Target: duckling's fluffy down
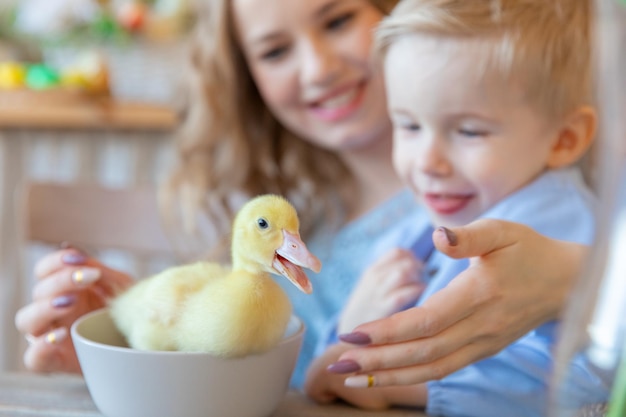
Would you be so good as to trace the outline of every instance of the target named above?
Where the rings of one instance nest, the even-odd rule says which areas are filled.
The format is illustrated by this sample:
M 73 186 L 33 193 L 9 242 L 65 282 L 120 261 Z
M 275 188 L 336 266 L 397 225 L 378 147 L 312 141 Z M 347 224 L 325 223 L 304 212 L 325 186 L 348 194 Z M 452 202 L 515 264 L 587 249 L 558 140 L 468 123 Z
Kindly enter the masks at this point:
M 291 304 L 279 285 L 268 275 L 262 278 L 245 272 L 233 272 L 221 265 L 205 262 L 199 262 L 194 264 L 171 268 L 149 279 L 139 282 L 111 303 L 111 314 L 120 331 L 127 336 L 130 347 L 143 350 L 168 350 L 199 351 L 230 357 L 265 351 L 275 345 L 281 338 L 291 313 Z

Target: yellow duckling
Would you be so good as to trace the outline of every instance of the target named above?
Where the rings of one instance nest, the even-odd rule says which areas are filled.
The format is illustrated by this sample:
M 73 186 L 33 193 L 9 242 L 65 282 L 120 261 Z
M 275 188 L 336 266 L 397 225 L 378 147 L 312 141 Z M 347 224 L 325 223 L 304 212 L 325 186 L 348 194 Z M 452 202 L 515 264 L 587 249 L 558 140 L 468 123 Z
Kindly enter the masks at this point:
M 292 311 L 289 298 L 269 274 L 273 273 L 283 275 L 305 293 L 312 293 L 312 286 L 301 267 L 319 272 L 322 262 L 309 252 L 299 235 L 299 222 L 296 211 L 286 199 L 273 195 L 265 195 L 254 198 L 241 208 L 233 223 L 232 246 L 232 268 L 209 262 L 203 262 L 172 268 L 139 282 L 111 302 L 111 315 L 118 328 L 126 337 L 131 347 L 143 350 L 173 350 L 206 352 L 223 357 L 236 357 L 268 350 L 278 343 L 283 335 Z

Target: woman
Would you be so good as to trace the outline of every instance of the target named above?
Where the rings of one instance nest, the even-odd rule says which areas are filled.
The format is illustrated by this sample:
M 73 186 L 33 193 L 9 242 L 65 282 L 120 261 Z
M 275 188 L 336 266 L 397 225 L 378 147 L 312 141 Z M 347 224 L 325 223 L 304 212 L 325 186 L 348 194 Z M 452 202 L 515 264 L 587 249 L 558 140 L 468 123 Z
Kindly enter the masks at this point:
M 228 239 L 230 219 L 242 202 L 255 195 L 269 192 L 285 195 L 298 209 L 307 246 L 323 261 L 323 272 L 313 277 L 314 294 L 304 297 L 290 293 L 297 314 L 304 319 L 308 329 L 294 381 L 299 386 L 312 353 L 317 333 L 339 309 L 371 258 L 413 238 L 401 236 L 405 225 L 419 219 L 420 213 L 409 192 L 404 191 L 393 170 L 390 159 L 391 127 L 387 116 L 382 77 L 370 58 L 371 34 L 376 24 L 395 5 L 396 1 L 340 0 L 295 1 L 291 0 L 214 0 L 203 2 L 191 50 L 192 75 L 188 103 L 178 139 L 179 165 L 167 187 L 170 201 L 180 201 L 187 227 L 193 228 L 199 214 L 205 215 L 214 227 L 210 237 L 217 246 Z M 40 371 L 80 371 L 67 330 L 78 316 L 106 304 L 107 299 L 133 282 L 131 278 L 70 247 L 49 255 L 36 264 L 35 273 L 39 280 L 33 291 L 33 302 L 18 311 L 16 325 L 32 341 L 23 358 L 28 369 Z M 408 292 L 420 285 L 412 279 L 419 263 L 407 251 L 396 251 L 380 270 L 401 262 Z

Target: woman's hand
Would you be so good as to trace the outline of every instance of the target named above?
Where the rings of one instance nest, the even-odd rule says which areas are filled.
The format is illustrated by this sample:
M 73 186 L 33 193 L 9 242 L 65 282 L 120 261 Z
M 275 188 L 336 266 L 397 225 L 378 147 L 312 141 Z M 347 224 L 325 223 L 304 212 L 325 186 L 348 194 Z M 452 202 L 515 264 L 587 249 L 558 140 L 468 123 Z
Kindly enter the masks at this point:
M 339 320 L 338 329 L 339 333 L 349 332 L 360 324 L 385 317 L 401 310 L 408 305 L 415 304 L 425 285 L 420 281 L 423 265 L 410 251 L 399 249 L 393 249 L 384 255 L 366 270 L 351 295 Z
M 344 341 L 367 346 L 349 350 L 339 357 L 342 366 L 332 366 L 331 369 L 349 369 L 374 376 L 377 386 L 413 384 L 443 377 L 467 365 L 496 353 L 542 323 L 559 317 L 575 279 L 586 259 L 588 248 L 582 245 L 549 239 L 522 225 L 504 221 L 484 219 L 452 230 L 439 228 L 432 235 L 437 249 L 454 258 L 471 257 L 470 267 L 459 275 L 445 288 L 436 293 L 421 306 L 409 309 L 380 320 L 358 326 L 352 333 L 339 336 Z
M 29 339 L 29 345 L 24 355 L 24 362 L 27 369 L 34 371 L 47 372 L 58 371 L 79 373 L 80 369 L 69 333 L 72 323 L 82 315 L 107 305 L 107 300 L 133 283 L 132 278 L 125 274 L 107 267 L 77 250 L 72 248 L 58 251 L 48 255 L 35 264 L 35 275 L 38 280 L 32 291 L 32 302 L 18 310 L 15 320 L 17 329 Z

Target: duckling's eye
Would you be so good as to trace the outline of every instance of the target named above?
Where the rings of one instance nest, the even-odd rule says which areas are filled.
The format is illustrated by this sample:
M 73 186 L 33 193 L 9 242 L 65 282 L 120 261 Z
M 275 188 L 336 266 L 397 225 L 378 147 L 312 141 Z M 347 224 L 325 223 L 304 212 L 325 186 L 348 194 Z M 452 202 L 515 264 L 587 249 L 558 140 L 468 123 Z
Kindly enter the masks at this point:
M 259 218 L 257 221 L 258 226 L 262 229 L 267 229 L 269 226 L 269 224 L 266 219 L 262 218 Z

